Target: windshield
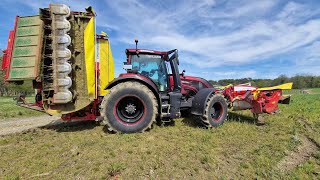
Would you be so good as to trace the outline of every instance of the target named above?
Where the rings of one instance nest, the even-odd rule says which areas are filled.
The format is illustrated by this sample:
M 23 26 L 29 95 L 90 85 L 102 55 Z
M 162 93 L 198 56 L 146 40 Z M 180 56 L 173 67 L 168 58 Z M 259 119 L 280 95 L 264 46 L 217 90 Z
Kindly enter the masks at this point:
M 134 70 L 138 72 L 138 73 L 151 79 L 156 83 L 160 91 L 165 91 L 167 88 L 167 72 L 165 62 L 161 57 L 160 55 L 154 55 L 140 54 L 139 56 L 137 55 L 132 55 L 131 58 L 132 70 Z

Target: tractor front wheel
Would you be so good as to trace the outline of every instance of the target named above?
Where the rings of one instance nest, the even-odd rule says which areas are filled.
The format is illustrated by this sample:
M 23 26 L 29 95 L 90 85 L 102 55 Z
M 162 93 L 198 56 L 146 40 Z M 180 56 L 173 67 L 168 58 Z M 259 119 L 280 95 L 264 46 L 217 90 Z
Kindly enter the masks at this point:
M 143 132 L 147 130 L 152 128 L 152 124 L 156 121 L 156 118 L 158 110 L 157 100 L 154 94 L 149 88 L 138 82 L 125 82 L 117 85 L 110 89 L 110 90 L 105 96 L 102 102 L 101 107 L 101 116 L 104 118 L 103 123 L 107 125 L 109 131 L 128 133 Z
M 227 117 L 227 111 L 228 109 L 226 101 L 223 96 L 214 94 L 212 94 L 208 99 L 206 103 L 206 107 L 204 115 L 200 117 L 200 120 L 203 125 L 208 128 L 215 127 L 222 125 Z

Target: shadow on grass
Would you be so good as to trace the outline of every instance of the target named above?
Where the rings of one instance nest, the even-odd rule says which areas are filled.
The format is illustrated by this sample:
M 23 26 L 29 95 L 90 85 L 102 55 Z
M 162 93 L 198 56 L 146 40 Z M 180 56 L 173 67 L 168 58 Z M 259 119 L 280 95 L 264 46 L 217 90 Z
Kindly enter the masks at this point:
M 97 122 L 93 121 L 76 121 L 72 122 L 61 122 L 49 124 L 42 127 L 40 128 L 54 130 L 58 132 L 71 132 L 87 130 L 92 129 L 100 125 Z
M 109 130 L 107 125 L 104 125 L 103 128 L 103 132 L 107 134 L 116 134 L 116 132 L 112 131 Z
M 228 121 L 241 122 L 245 122 L 251 124 L 257 124 L 257 120 L 254 117 L 246 115 L 240 114 L 233 112 L 229 112 L 228 115 Z
M 175 126 L 175 120 L 174 119 L 169 121 L 164 121 L 157 119 L 157 121 L 155 125 L 161 127 Z
M 203 127 L 198 121 L 196 118 L 197 117 L 190 116 L 189 117 L 185 117 L 182 119 L 182 123 L 186 125 L 187 126 L 197 128 L 203 128 Z
M 257 124 L 257 120 L 254 117 L 246 115 L 236 113 L 232 112 L 229 112 L 228 115 L 227 121 L 240 122 L 245 122 L 251 124 Z M 188 126 L 198 128 L 204 128 L 200 122 L 195 118 L 197 117 L 190 116 L 188 117 L 183 118 L 182 123 L 183 123 Z
M 54 130 L 58 132 L 72 132 L 93 129 L 101 124 L 95 121 L 75 121 L 73 122 L 57 122 L 40 127 L 44 129 Z M 228 121 L 241 122 L 245 122 L 251 124 L 257 124 L 256 119 L 250 116 L 236 113 L 232 112 L 228 112 Z M 203 126 L 197 121 L 196 117 L 190 116 L 189 117 L 185 117 L 180 121 L 187 126 L 197 128 L 203 128 Z M 169 122 L 162 122 L 158 121 L 156 125 L 162 127 L 175 126 L 175 120 L 173 120 Z M 110 131 L 109 131 L 107 126 L 103 126 L 103 131 L 108 134 L 114 134 L 114 132 Z

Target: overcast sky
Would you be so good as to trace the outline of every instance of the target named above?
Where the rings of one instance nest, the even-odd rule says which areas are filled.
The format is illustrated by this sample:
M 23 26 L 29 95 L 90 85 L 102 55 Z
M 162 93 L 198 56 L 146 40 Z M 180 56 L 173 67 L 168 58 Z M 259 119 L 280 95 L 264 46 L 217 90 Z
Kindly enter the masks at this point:
M 69 5 L 73 11 L 79 11 L 90 5 L 94 7 L 97 14 L 97 32 L 104 31 L 109 35 L 116 66 L 116 75 L 122 72 L 122 63 L 125 59 L 124 49 L 134 47 L 134 39 L 139 38 L 139 48 L 168 51 L 175 48 L 179 49 L 180 61 L 180 70 L 185 69 L 187 75 L 193 75 L 215 80 L 229 78 L 242 78 L 246 77 L 257 78 L 274 78 L 281 74 L 289 76 L 299 74 L 320 75 L 320 0 L 296 0 L 292 1 L 278 0 L 178 0 L 101 0 L 97 1 L 91 0 L 46 0 L 2 0 L 0 11 L 0 48 L 5 49 L 9 30 L 13 27 L 15 15 L 24 16 L 38 14 L 38 7 L 48 7 L 48 3 L 63 3 Z

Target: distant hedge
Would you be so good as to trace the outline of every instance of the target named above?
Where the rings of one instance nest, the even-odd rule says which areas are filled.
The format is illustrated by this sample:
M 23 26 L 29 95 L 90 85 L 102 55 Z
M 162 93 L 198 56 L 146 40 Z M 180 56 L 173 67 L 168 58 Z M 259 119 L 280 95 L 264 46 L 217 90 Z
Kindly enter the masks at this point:
M 320 76 L 302 75 L 296 75 L 292 77 L 288 77 L 284 75 L 280 75 L 280 76 L 274 79 L 254 79 L 250 78 L 234 79 L 224 79 L 216 81 L 212 80 L 209 80 L 210 83 L 224 86 L 230 84 L 241 84 L 250 82 L 254 86 L 261 87 L 265 87 L 278 85 L 289 82 L 293 82 L 293 88 L 295 89 L 316 88 L 320 88 Z

